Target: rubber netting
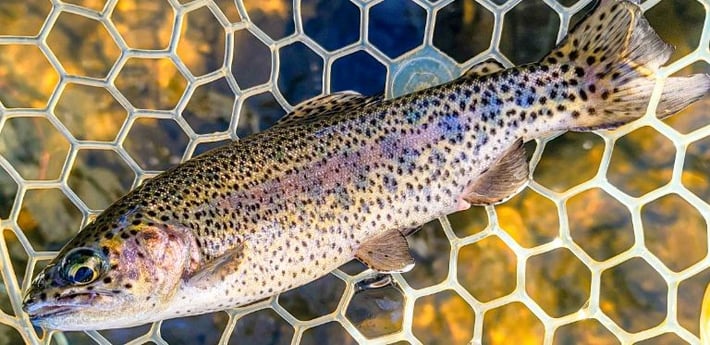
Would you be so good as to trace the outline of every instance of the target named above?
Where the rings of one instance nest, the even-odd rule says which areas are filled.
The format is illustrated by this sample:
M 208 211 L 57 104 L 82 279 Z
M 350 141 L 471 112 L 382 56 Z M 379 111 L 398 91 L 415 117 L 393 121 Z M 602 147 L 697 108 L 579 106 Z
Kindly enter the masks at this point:
M 208 343 L 256 344 L 377 343 L 447 344 L 466 343 L 507 344 L 700 344 L 702 295 L 710 279 L 708 228 L 710 221 L 710 102 L 707 98 L 668 120 L 659 121 L 652 116 L 665 76 L 710 71 L 710 0 L 646 0 L 642 5 L 653 27 L 678 49 L 662 74 L 647 116 L 618 130 L 584 134 L 568 133 L 527 144 L 533 175 L 528 188 L 503 205 L 467 210 L 428 224 L 409 239 L 417 264 L 413 271 L 393 277 L 393 284 L 370 289 L 375 273 L 354 262 L 306 286 L 244 308 L 123 330 L 52 333 L 33 328 L 21 310 L 21 293 L 35 274 L 69 238 L 116 198 L 158 172 L 210 148 L 268 127 L 302 100 L 327 92 L 352 89 L 368 94 L 384 91 L 390 97 L 450 80 L 474 64 L 492 57 L 507 66 L 535 61 L 546 53 L 591 6 L 591 0 L 384 0 L 252 0 L 236 1 L 40 0 L 0 2 L 0 271 L 0 343 L 91 344 L 127 343 L 185 344 Z

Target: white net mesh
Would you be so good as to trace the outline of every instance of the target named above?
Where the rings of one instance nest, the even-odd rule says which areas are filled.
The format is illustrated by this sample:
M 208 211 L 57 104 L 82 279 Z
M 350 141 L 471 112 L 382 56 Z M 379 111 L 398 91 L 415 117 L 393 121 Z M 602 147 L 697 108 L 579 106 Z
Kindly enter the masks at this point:
M 710 115 L 707 98 L 667 122 L 647 116 L 616 131 L 587 134 L 566 134 L 529 145 L 534 179 L 523 193 L 496 208 L 477 208 L 429 223 L 409 240 L 419 265 L 410 273 L 394 276 L 394 285 L 378 289 L 361 289 L 374 273 L 353 262 L 312 284 L 245 308 L 124 330 L 45 334 L 33 328 L 21 310 L 21 293 L 37 270 L 85 223 L 121 194 L 165 168 L 220 143 L 266 128 L 300 100 L 325 92 L 354 88 L 367 94 L 383 90 L 391 97 L 451 79 L 467 67 L 491 57 L 509 66 L 534 60 L 550 49 L 589 6 L 591 0 L 448 0 L 212 1 L 53 0 L 49 1 L 4 1 L 0 6 L 0 238 L 2 289 L 0 296 L 0 343 L 187 343 L 259 344 L 364 343 L 613 344 L 617 343 L 700 344 L 700 303 L 710 276 L 708 225 L 710 221 Z M 710 55 L 710 0 L 649 0 L 642 3 L 653 26 L 679 50 L 661 74 L 707 72 Z

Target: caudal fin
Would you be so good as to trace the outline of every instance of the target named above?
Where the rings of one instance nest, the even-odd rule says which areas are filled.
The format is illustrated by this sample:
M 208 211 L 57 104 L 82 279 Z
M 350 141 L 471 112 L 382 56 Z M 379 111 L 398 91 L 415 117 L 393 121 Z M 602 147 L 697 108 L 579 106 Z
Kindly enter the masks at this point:
M 656 74 L 660 66 L 666 62 L 674 51 L 673 47 L 662 41 L 643 16 L 642 10 L 634 2 L 623 0 L 602 0 L 601 4 L 585 19 L 574 28 L 562 43 L 542 60 L 543 64 L 553 65 L 568 64 L 579 79 L 577 87 L 579 98 L 572 106 L 574 117 L 570 126 L 575 130 L 589 130 L 603 128 L 613 128 L 641 117 L 645 112 L 655 85 Z M 710 76 L 706 74 L 698 74 L 687 77 L 671 77 L 666 79 L 660 101 L 657 107 L 657 113 L 660 118 L 670 116 L 706 95 L 710 92 Z

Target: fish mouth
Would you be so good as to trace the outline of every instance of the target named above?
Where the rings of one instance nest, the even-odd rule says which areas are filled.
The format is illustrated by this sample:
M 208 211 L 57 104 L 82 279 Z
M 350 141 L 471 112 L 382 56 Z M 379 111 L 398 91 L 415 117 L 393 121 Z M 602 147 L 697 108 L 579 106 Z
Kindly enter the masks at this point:
M 28 315 L 30 320 L 33 324 L 38 325 L 44 320 L 71 313 L 76 311 L 85 307 L 89 307 L 91 304 L 100 294 L 95 292 L 90 293 L 77 293 L 61 297 L 53 301 L 44 301 L 24 302 L 23 309 Z M 67 301 L 68 298 L 72 301 Z
M 71 312 L 75 310 L 77 306 L 57 305 L 47 305 L 38 308 L 28 313 L 30 321 L 34 324 L 38 324 L 42 320 L 50 317 L 54 317 L 63 315 Z

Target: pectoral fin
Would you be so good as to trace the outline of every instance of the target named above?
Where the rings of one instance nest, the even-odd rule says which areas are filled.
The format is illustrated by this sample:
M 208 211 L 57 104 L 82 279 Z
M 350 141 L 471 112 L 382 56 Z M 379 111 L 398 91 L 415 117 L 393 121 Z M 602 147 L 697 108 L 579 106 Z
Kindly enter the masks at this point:
M 464 193 L 463 199 L 473 205 L 490 205 L 502 202 L 515 194 L 524 187 L 528 180 L 529 168 L 526 157 L 522 139 L 518 139 L 510 148 L 506 150 L 499 160 L 480 176 L 473 184 L 468 187 Z
M 412 269 L 414 265 L 414 260 L 410 255 L 407 241 L 400 231 L 393 229 L 362 244 L 355 256 L 367 266 L 375 270 L 385 273 L 399 273 L 406 272 Z
M 213 286 L 217 283 L 222 281 L 230 274 L 236 271 L 242 260 L 243 251 L 243 247 L 241 245 L 228 251 L 222 255 L 213 259 L 200 267 L 187 277 L 187 284 L 193 286 L 201 288 L 205 288 Z

